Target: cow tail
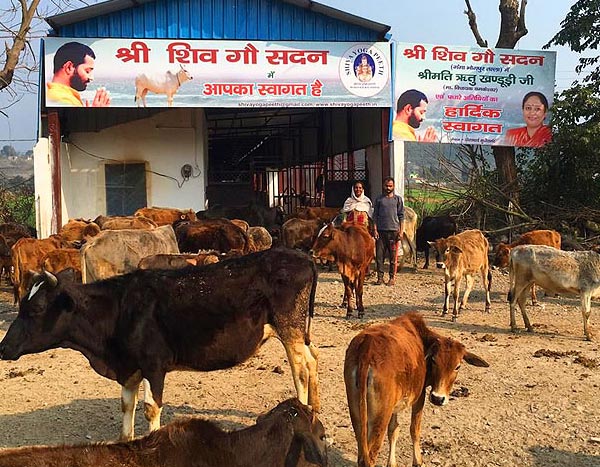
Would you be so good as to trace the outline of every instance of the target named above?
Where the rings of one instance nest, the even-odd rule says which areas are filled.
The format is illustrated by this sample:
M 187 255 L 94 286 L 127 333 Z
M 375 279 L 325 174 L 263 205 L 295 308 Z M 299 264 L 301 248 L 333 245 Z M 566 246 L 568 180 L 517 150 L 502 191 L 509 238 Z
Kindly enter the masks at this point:
M 368 463 L 370 456 L 368 438 L 368 405 L 367 401 L 368 389 L 368 377 L 370 364 L 368 360 L 359 357 L 357 360 L 356 381 L 358 392 L 359 421 L 360 425 L 360 434 L 358 458 L 363 460 L 363 463 Z M 361 355 L 361 351 L 357 354 Z M 363 340 L 363 345 L 365 344 Z
M 488 282 L 488 286 L 487 291 L 490 292 L 491 292 L 492 282 L 492 273 L 490 269 L 488 267 L 487 278 Z
M 310 294 L 309 301 L 308 312 L 306 317 L 305 332 L 305 345 L 309 346 L 311 343 L 311 328 L 312 320 L 314 316 L 314 308 L 316 292 L 318 274 L 317 269 L 315 264 L 312 260 L 310 261 L 312 272 L 312 281 Z
M 509 303 L 512 302 L 512 298 L 514 294 L 514 277 L 512 260 L 511 256 L 509 256 L 509 290 L 507 296 L 507 300 Z

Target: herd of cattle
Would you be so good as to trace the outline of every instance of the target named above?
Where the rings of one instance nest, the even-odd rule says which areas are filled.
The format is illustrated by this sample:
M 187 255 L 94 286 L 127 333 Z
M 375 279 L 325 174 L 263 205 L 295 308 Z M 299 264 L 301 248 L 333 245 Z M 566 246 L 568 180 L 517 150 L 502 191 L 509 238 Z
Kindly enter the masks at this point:
M 350 318 L 355 300 L 359 318 L 364 317 L 363 286 L 374 256 L 374 240 L 364 226 L 331 223 L 338 209 L 308 208 L 284 222 L 276 208 L 244 217 L 244 211 L 229 214 L 220 210 L 197 213 L 168 208 L 143 208 L 130 217 L 99 217 L 93 221 L 71 219 L 57 234 L 45 239 L 33 239 L 27 229 L 15 224 L 0 225 L 0 254 L 4 271 L 9 271 L 19 312 L 0 344 L 0 359 L 9 360 L 59 347 L 80 351 L 97 373 L 121 384 L 122 442 L 102 445 L 25 448 L 0 451 L 0 466 L 99 466 L 118 465 L 141 466 L 284 466 L 328 465 L 325 431 L 316 414 L 320 411 L 317 349 L 311 339 L 318 274 L 314 258 L 336 263 L 344 284 L 343 304 Z M 395 445 L 400 432 L 396 414 L 402 406 L 413 409 L 410 431 L 413 444 L 413 465 L 421 465 L 420 428 L 427 387 L 432 404 L 446 405 L 461 362 L 485 368 L 489 364 L 460 343 L 430 330 L 418 313 L 409 313 L 389 322 L 367 327 L 352 339 L 345 356 L 344 377 L 350 415 L 358 447 L 358 466 L 374 466 L 387 432 L 389 442 L 388 465 L 396 466 Z M 250 358 L 270 336 L 278 338 L 284 346 L 297 395 L 259 418 L 254 426 L 235 432 L 225 432 L 210 422 L 199 420 L 178 421 L 160 428 L 165 375 L 180 368 L 202 371 L 230 368 Z M 515 309 L 519 305 L 527 331 L 533 331 L 524 307 L 530 293 L 535 302 L 534 283 L 550 294 L 580 294 L 585 338 L 592 339 L 589 323 L 591 301 L 600 287 L 600 254 L 588 251 L 569 252 L 560 250 L 560 234 L 540 229 L 528 233 L 509 245 L 497 245 L 493 265 L 510 269 L 510 326 L 516 330 Z M 436 265 L 444 269 L 444 304 L 442 313 L 447 315 L 453 297 L 452 321 L 466 305 L 476 276 L 480 274 L 485 294 L 485 311 L 489 311 L 492 275 L 488 257 L 491 246 L 481 230 L 458 231 L 455 220 L 448 216 L 425 218 L 417 229 L 417 215 L 408 207 L 400 256 L 416 268 L 416 251 L 425 251 L 427 269 L 431 247 L 436 253 Z M 135 440 L 134 420 L 139 387 L 144 384 L 144 412 L 151 434 Z M 464 279 L 466 286 L 461 300 L 459 290 Z

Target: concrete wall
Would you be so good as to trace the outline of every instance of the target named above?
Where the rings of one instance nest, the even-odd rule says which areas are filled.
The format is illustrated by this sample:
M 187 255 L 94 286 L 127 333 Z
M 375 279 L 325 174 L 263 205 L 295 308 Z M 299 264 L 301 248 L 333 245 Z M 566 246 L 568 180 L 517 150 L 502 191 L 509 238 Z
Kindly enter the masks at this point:
M 204 209 L 207 165 L 207 143 L 206 122 L 203 109 L 175 109 L 149 118 L 111 127 L 95 133 L 71 133 L 68 138 L 61 146 L 62 192 L 62 214 L 63 224 L 70 218 L 94 218 L 101 214 L 106 214 L 106 202 L 104 165 L 118 161 L 146 163 L 147 204 L 151 206 Z M 189 163 L 193 168 L 192 176 L 185 182 L 181 174 L 181 166 Z M 39 173 L 36 169 L 36 186 Z

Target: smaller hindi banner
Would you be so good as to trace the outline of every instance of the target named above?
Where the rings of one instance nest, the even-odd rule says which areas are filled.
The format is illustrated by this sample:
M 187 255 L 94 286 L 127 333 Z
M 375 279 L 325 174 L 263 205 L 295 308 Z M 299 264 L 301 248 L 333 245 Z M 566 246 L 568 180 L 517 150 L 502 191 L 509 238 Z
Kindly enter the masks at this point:
M 551 51 L 529 51 L 506 49 L 489 49 L 455 46 L 407 43 L 397 43 L 396 55 L 395 99 L 391 139 L 409 141 L 536 147 L 542 146 L 551 140 L 552 134 L 548 125 L 554 92 L 556 53 Z
M 137 107 L 377 107 L 390 108 L 392 101 L 391 60 L 391 44 L 387 42 L 356 43 L 346 42 L 288 42 L 200 40 L 59 38 L 44 38 L 44 82 L 47 107 Z

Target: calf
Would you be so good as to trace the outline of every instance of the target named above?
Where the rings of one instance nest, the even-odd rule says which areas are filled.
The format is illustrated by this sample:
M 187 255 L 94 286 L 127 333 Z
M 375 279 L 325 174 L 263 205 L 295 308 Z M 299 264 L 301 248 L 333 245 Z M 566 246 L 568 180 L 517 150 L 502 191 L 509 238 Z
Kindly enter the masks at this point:
M 523 245 L 513 248 L 510 255 L 509 268 L 510 291 L 508 297 L 510 304 L 510 323 L 512 331 L 516 331 L 515 309 L 518 304 L 521 311 L 526 329 L 532 333 L 533 329 L 530 323 L 525 308 L 527 293 L 534 283 L 545 289 L 548 293 L 571 294 L 580 294 L 584 333 L 586 339 L 591 340 L 593 335 L 589 328 L 589 321 L 591 313 L 591 299 L 600 296 L 600 254 L 592 251 L 564 251 L 543 245 Z
M 450 292 L 452 287 L 453 301 L 453 311 L 452 322 L 457 320 L 459 310 L 467 307 L 468 299 L 474 283 L 474 275 L 480 272 L 486 296 L 485 304 L 485 311 L 488 313 L 491 305 L 490 294 L 492 276 L 489 268 L 488 257 L 489 244 L 487 240 L 479 230 L 473 229 L 430 243 L 436 250 L 438 255 L 442 258 L 442 262 L 438 262 L 437 267 L 444 268 L 445 288 L 445 295 L 443 311 L 443 315 L 448 314 Z M 464 276 L 466 280 L 466 288 L 459 307 L 458 303 L 460 292 L 460 286 Z
M 473 353 L 466 351 L 465 346 L 457 341 L 443 336 L 428 328 L 419 313 L 410 313 L 383 324 L 372 325 L 353 338 L 347 350 L 344 365 L 344 378 L 351 420 L 358 446 L 358 467 L 371 467 L 375 464 L 387 430 L 389 444 L 388 467 L 396 467 L 395 449 L 399 434 L 398 411 L 408 407 L 412 409 L 410 430 L 413 446 L 413 466 L 421 466 L 420 432 L 427 387 L 431 386 L 430 401 L 439 407 L 448 402 L 453 384 L 462 361 L 475 366 L 488 367 L 488 363 Z
M 364 314 L 363 295 L 364 280 L 374 256 L 375 242 L 365 227 L 352 225 L 337 227 L 329 223 L 320 233 L 314 243 L 312 249 L 313 256 L 328 261 L 335 261 L 341 274 L 344 285 L 344 295 L 342 306 L 347 305 L 347 318 L 352 316 L 352 302 L 353 290 L 356 294 L 356 307 L 358 311 L 358 317 L 362 318 Z
M 546 245 L 561 250 L 561 234 L 553 230 L 534 230 L 522 234 L 520 238 L 508 245 L 502 242 L 497 245 L 494 260 L 492 266 L 504 268 L 509 265 L 510 252 L 512 248 L 521 245 Z M 537 305 L 537 298 L 535 290 L 535 284 L 531 288 L 531 297 L 533 306 Z
M 177 420 L 142 438 L 127 442 L 113 443 L 100 443 L 70 446 L 41 446 L 0 450 L 0 467 L 103 467 L 116 466 L 139 467 L 225 467 L 229 466 L 244 467 L 269 467 L 274 466 L 301 467 L 312 465 L 327 467 L 327 453 L 324 428 L 313 410 L 296 399 L 289 399 L 279 404 L 266 414 L 260 416 L 254 426 L 231 432 L 224 431 L 212 422 L 196 418 Z
M 425 269 L 429 269 L 430 251 L 430 242 L 453 235 L 457 233 L 457 225 L 455 220 L 449 216 L 426 216 L 423 220 L 416 232 L 416 247 L 417 251 L 422 251 L 425 255 L 425 263 L 423 267 Z M 439 257 L 436 254 L 436 261 L 441 261 Z
M 71 348 L 84 354 L 96 372 L 122 385 L 121 405 L 123 413 L 122 439 L 132 439 L 134 435 L 134 418 L 139 386 L 144 378 L 145 415 L 153 431 L 160 426 L 165 374 L 176 369 L 207 371 L 229 368 L 249 359 L 269 337 L 276 337 L 283 343 L 299 399 L 319 410 L 317 352 L 311 343 L 310 330 L 313 317 L 317 275 L 314 263 L 306 254 L 288 249 L 272 249 L 209 265 L 178 270 L 140 270 L 88 284 L 75 283 L 70 269 L 55 276 L 47 272 L 35 276 L 31 288 L 20 303 L 19 313 L 0 344 L 0 358 L 9 360 L 59 347 Z
M 189 72 L 180 63 L 180 69 L 174 73 L 169 70 L 162 74 L 148 74 L 144 73 L 138 74 L 135 80 L 136 91 L 134 100 L 139 108 L 141 103 L 146 108 L 146 96 L 149 91 L 158 94 L 166 94 L 167 98 L 168 106 L 171 107 L 173 103 L 173 97 L 183 83 L 193 79 Z

